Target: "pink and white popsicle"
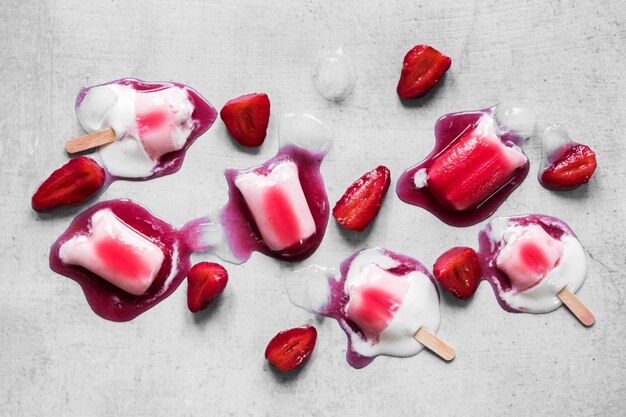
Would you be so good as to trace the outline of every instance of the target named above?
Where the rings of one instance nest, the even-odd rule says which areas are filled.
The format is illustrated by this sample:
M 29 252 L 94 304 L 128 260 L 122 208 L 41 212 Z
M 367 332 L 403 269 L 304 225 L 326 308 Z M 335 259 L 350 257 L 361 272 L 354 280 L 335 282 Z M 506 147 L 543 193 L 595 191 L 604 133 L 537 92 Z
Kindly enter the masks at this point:
M 60 235 L 52 246 L 50 252 L 50 266 L 52 270 L 77 282 L 81 287 L 89 304 L 95 313 L 107 319 L 115 321 L 128 321 L 148 310 L 173 293 L 185 277 L 191 266 L 191 253 L 211 250 L 209 218 L 203 217 L 190 221 L 179 229 L 159 218 L 140 205 L 130 200 L 112 200 L 98 203 L 76 216 L 65 232 Z
M 293 161 L 287 160 L 270 167 L 268 173 L 258 173 L 253 170 L 241 173 L 235 177 L 235 185 L 242 194 L 266 245 L 273 251 L 279 251 L 301 243 L 316 232 L 316 227 L 314 219 L 305 197 L 299 177 L 298 168 Z
M 237 260 L 246 261 L 254 250 L 282 260 L 298 261 L 309 257 L 319 246 L 324 236 L 330 212 L 328 199 L 320 169 L 321 164 L 332 142 L 333 133 L 323 122 L 307 114 L 289 114 L 282 117 L 279 124 L 279 141 L 281 145 L 276 155 L 260 165 L 246 169 L 229 169 L 225 173 L 229 188 L 229 199 L 219 215 L 230 250 Z
M 573 294 L 579 290 L 586 278 L 586 265 L 584 249 L 568 225 L 562 221 L 553 217 L 541 215 L 495 218 L 479 234 L 481 265 L 485 277 L 491 284 L 502 307 L 510 311 L 534 313 L 546 313 L 554 310 L 563 304 L 560 294 L 565 288 Z
M 139 296 L 145 293 L 153 282 L 163 263 L 164 255 L 161 249 L 147 238 L 124 223 L 109 210 L 105 209 L 97 212 L 91 217 L 91 226 L 88 234 L 82 234 L 75 236 L 63 243 L 59 251 L 60 258 L 65 264 L 81 266 L 85 268 L 130 294 Z
M 291 274 L 286 281 L 287 293 L 293 303 L 314 313 L 335 318 L 348 337 L 347 361 L 352 367 L 361 368 L 372 362 L 376 356 L 383 355 L 407 357 L 417 354 L 426 346 L 447 361 L 454 359 L 454 350 L 434 336 L 439 328 L 440 316 L 438 290 L 430 274 L 424 266 L 415 259 L 380 248 L 369 248 L 353 254 L 341 264 L 341 275 L 337 278 L 328 268 L 312 266 Z
M 129 78 L 84 89 L 78 96 L 76 107 L 76 114 L 81 125 L 88 133 L 99 132 L 111 128 L 114 132 L 116 141 L 100 147 L 99 155 L 110 174 L 116 177 L 133 178 L 144 178 L 152 176 L 158 168 L 168 169 L 158 164 L 164 155 L 183 150 L 189 143 L 211 126 L 216 116 L 215 109 L 195 92 L 183 84 L 173 83 L 150 84 Z

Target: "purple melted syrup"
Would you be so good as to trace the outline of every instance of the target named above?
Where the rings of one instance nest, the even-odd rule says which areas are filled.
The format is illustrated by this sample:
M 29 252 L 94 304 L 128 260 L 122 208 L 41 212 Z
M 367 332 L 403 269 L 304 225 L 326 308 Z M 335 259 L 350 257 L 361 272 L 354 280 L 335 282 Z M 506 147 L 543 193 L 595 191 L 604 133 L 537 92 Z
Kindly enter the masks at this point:
M 114 321 L 128 321 L 151 308 L 169 296 L 180 284 L 191 267 L 190 257 L 193 252 L 209 250 L 202 240 L 202 235 L 207 219 L 201 218 L 187 223 L 181 229 L 177 229 L 168 223 L 155 216 L 142 206 L 130 200 L 121 200 L 102 201 L 78 215 L 63 234 L 52 245 L 50 253 L 50 266 L 52 270 L 76 281 L 81 287 L 89 304 L 95 313 L 106 319 Z M 103 209 L 110 209 L 120 220 L 155 244 L 163 251 L 164 259 L 161 267 L 154 281 L 145 294 L 138 296 L 132 295 L 124 291 L 83 267 L 63 263 L 58 253 L 63 243 L 77 235 L 88 233 L 92 215 Z
M 427 185 L 421 189 L 415 186 L 414 175 L 421 169 L 429 170 L 437 156 L 457 140 L 467 131 L 476 127 L 480 119 L 485 116 L 493 116 L 496 106 L 482 110 L 453 113 L 442 116 L 435 124 L 435 145 L 432 151 L 423 161 L 404 172 L 397 182 L 396 191 L 400 199 L 407 203 L 424 208 L 449 225 L 460 227 L 466 227 L 477 223 L 491 216 L 508 197 L 525 179 L 529 171 L 530 166 L 529 162 L 517 169 L 511 178 L 477 207 L 461 211 L 454 211 L 441 206 L 435 199 L 429 190 Z M 504 145 L 521 147 L 522 139 L 516 132 L 510 130 L 499 134 Z
M 492 288 L 501 307 L 505 310 L 511 312 L 523 312 L 509 305 L 503 298 L 503 294 L 511 290 L 512 286 L 508 277 L 497 268 L 496 262 L 502 248 L 502 242 L 496 242 L 491 238 L 492 224 L 490 223 L 481 230 L 478 235 L 479 245 L 478 255 L 482 273 L 482 279 L 488 281 Z M 536 214 L 523 216 L 513 217 L 507 217 L 509 227 L 520 226 L 525 226 L 534 224 L 540 226 L 553 238 L 560 241 L 564 235 L 576 236 L 569 226 L 563 221 L 557 218 L 551 216 Z
M 301 242 L 279 251 L 273 251 L 265 244 L 252 216 L 242 195 L 235 185 L 235 177 L 245 170 L 228 169 L 225 173 L 229 188 L 229 200 L 223 208 L 221 215 L 221 220 L 230 249 L 235 257 L 242 261 L 248 260 L 254 250 L 264 254 L 281 260 L 292 261 L 300 261 L 312 255 L 319 246 L 324 236 L 329 217 L 329 203 L 320 171 L 320 166 L 325 154 L 324 152 L 312 152 L 295 145 L 289 145 L 284 147 L 272 158 L 254 170 L 255 173 L 266 175 L 271 171 L 272 167 L 284 161 L 293 161 L 298 169 L 299 180 L 307 202 L 315 223 L 316 230 L 313 235 Z
M 362 251 L 355 253 L 341 263 L 340 270 L 340 277 L 337 281 L 333 276 L 328 279 L 328 283 L 330 287 L 330 298 L 328 304 L 320 308 L 317 312 L 321 315 L 335 319 L 346 334 L 348 341 L 348 347 L 346 355 L 346 359 L 350 366 L 359 369 L 368 365 L 376 358 L 361 355 L 354 350 L 350 336 L 352 334 L 357 334 L 363 341 L 368 339 L 361 329 L 347 317 L 346 310 L 346 306 L 350 300 L 349 296 L 345 291 L 345 282 L 353 261 Z M 396 261 L 399 265 L 390 269 L 386 269 L 387 272 L 399 276 L 404 276 L 415 271 L 419 271 L 428 277 L 436 288 L 438 296 L 440 296 L 439 291 L 434 279 L 425 266 L 418 261 L 410 257 L 384 249 L 379 249 L 384 255 L 389 257 Z

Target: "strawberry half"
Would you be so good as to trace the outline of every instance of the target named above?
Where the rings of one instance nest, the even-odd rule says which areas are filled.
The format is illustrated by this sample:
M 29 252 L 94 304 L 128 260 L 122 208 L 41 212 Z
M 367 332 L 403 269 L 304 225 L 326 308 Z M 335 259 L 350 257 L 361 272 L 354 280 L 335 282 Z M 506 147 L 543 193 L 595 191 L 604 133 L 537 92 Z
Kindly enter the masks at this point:
M 281 371 L 288 371 L 300 367 L 308 358 L 314 349 L 316 343 L 317 333 L 316 329 L 309 325 L 282 331 L 272 338 L 267 347 L 265 353 L 265 358 L 273 365 Z
M 472 296 L 477 289 L 481 275 L 481 270 L 477 254 L 472 248 L 466 247 L 455 247 L 443 253 L 436 261 L 433 268 L 433 274 L 443 288 L 458 298 L 465 300 Z
M 195 313 L 204 309 L 218 297 L 224 290 L 228 281 L 228 274 L 225 268 L 216 263 L 202 262 L 193 266 L 190 270 L 187 276 L 188 287 L 187 298 L 188 307 L 191 312 Z
M 589 181 L 597 166 L 595 153 L 586 145 L 576 144 L 569 149 L 555 161 L 552 165 L 545 169 L 540 178 L 541 182 L 546 188 L 565 191 L 572 190 Z
M 451 59 L 428 45 L 417 45 L 407 53 L 404 59 L 402 72 L 397 87 L 397 94 L 401 99 L 416 98 L 424 95 L 435 86 L 451 65 Z
M 382 203 L 390 185 L 390 172 L 388 168 L 384 166 L 380 166 L 375 169 L 365 174 L 352 184 L 336 204 L 333 209 L 333 216 L 344 228 L 361 231 L 370 224 L 377 215 L 380 210 Z
M 260 146 L 264 142 L 269 121 L 270 111 L 270 102 L 267 94 L 248 94 L 228 101 L 220 111 L 220 116 L 225 124 L 229 132 L 236 141 L 243 146 L 254 147 Z
M 51 174 L 39 187 L 31 199 L 31 204 L 34 211 L 41 212 L 49 211 L 60 206 L 67 206 L 80 203 L 95 195 L 103 186 L 105 181 L 105 171 L 97 162 L 90 158 L 82 156 L 80 156 L 71 160 Z

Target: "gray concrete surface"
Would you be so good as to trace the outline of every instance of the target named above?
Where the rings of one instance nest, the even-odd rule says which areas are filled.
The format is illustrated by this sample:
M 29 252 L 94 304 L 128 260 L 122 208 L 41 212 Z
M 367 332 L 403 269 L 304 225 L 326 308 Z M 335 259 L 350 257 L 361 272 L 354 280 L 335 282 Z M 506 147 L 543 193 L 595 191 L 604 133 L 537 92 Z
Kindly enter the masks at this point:
M 626 404 L 626 322 L 624 318 L 625 219 L 625 29 L 626 7 L 620 1 L 443 1 L 431 2 L 371 1 L 330 2 L 304 1 L 83 1 L 77 2 L 4 0 L 0 6 L 0 131 L 0 229 L 0 416 L 312 415 L 514 415 L 623 415 Z M 256 91 L 268 93 L 273 104 L 269 138 L 259 152 L 242 152 L 233 145 L 220 121 L 192 147 L 180 173 L 146 183 L 116 182 L 100 199 L 131 197 L 178 226 L 215 208 L 227 198 L 222 169 L 257 164 L 275 153 L 277 116 L 292 111 L 309 111 L 334 127 L 338 139 L 322 167 L 331 201 L 336 201 L 350 182 L 378 164 L 387 164 L 394 177 L 430 152 L 434 120 L 446 112 L 480 108 L 511 98 L 534 106 L 542 123 L 559 122 L 568 125 L 574 138 L 596 149 L 600 166 L 589 187 L 565 195 L 543 190 L 534 178 L 540 157 L 539 143 L 532 138 L 525 150 L 533 162 L 532 174 L 499 210 L 500 216 L 536 212 L 559 216 L 571 224 L 587 250 L 588 278 L 578 296 L 597 314 L 597 325 L 585 330 L 564 308 L 547 315 L 512 315 L 501 310 L 484 282 L 471 302 L 462 303 L 444 295 L 440 335 L 457 349 L 457 359 L 448 365 L 427 352 L 408 359 L 381 357 L 364 370 L 354 370 L 345 363 L 345 336 L 333 320 L 319 321 L 289 304 L 282 283 L 293 267 L 257 254 L 246 265 L 229 267 L 231 282 L 219 304 L 194 317 L 186 309 L 186 284 L 151 311 L 128 323 L 107 322 L 91 312 L 77 284 L 48 270 L 48 247 L 70 222 L 73 213 L 43 219 L 29 209 L 30 197 L 42 179 L 67 160 L 62 141 L 81 132 L 73 112 L 74 97 L 81 86 L 128 76 L 149 80 L 175 80 L 191 84 L 218 108 L 233 96 Z M 391 192 L 376 223 L 362 235 L 344 233 L 331 221 L 323 245 L 307 263 L 335 265 L 358 248 L 378 245 L 411 255 L 430 266 L 441 252 L 453 245 L 475 245 L 479 225 L 461 230 L 446 226 L 422 210 L 404 204 Z M 402 106 L 394 91 L 404 53 L 416 43 L 429 43 L 453 57 L 453 65 L 440 89 L 414 106 Z M 319 328 L 319 343 L 310 363 L 296 375 L 279 375 L 262 358 L 266 343 L 278 330 L 311 322 Z M 327 102 L 316 93 L 309 73 L 316 53 L 340 45 L 353 57 L 359 77 L 354 94 L 341 104 Z M 214 259 L 209 255 L 197 255 L 195 261 Z

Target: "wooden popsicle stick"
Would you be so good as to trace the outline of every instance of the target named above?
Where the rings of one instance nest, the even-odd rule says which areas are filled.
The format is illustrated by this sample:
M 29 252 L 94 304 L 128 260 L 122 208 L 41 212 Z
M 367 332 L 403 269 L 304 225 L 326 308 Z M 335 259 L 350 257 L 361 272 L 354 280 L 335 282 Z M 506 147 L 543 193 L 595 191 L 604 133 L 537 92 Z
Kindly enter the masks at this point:
M 453 348 L 448 345 L 440 339 L 431 333 L 422 326 L 414 335 L 414 339 L 436 354 L 445 361 L 449 361 L 453 360 L 455 356 L 455 352 Z
M 107 129 L 73 138 L 65 142 L 65 148 L 68 153 L 75 153 L 90 149 L 110 143 L 114 142 L 116 138 L 116 134 L 112 128 L 107 128 Z
M 565 305 L 576 317 L 583 325 L 588 326 L 592 326 L 595 322 L 595 317 L 591 311 L 581 302 L 569 288 L 565 287 L 556 295 Z

